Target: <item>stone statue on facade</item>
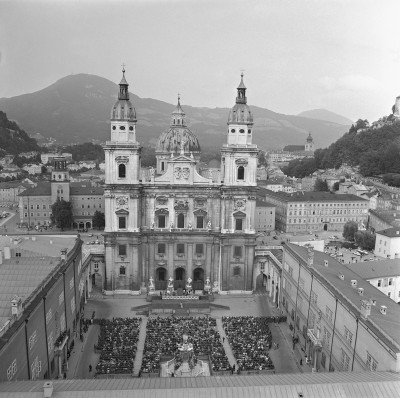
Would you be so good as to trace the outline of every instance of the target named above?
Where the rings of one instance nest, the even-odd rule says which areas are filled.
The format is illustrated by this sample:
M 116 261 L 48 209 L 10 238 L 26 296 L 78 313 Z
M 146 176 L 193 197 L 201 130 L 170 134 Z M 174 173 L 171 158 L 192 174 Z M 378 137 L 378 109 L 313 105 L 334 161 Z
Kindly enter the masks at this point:
M 149 293 L 153 293 L 155 290 L 154 281 L 153 277 L 150 277 L 149 282 Z

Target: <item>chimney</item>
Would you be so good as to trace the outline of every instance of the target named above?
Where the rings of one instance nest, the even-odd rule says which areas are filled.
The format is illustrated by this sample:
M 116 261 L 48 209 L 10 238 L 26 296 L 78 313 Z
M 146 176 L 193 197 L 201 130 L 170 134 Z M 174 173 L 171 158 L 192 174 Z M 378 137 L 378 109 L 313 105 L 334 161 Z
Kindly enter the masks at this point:
M 6 259 L 6 260 L 11 258 L 11 252 L 10 247 L 6 246 L 4 248 L 4 259 Z
M 370 300 L 373 306 L 376 306 L 376 299 L 372 299 Z
M 308 255 L 307 262 L 309 267 L 311 267 L 313 264 L 314 254 L 314 250 L 312 246 L 309 246 L 307 249 Z
M 45 382 L 43 386 L 44 398 L 51 398 L 53 393 L 53 382 L 51 381 L 47 381 L 49 382 Z
M 22 312 L 22 300 L 20 296 L 15 295 L 11 301 L 11 305 L 12 315 L 16 317 L 18 317 Z
M 328 267 L 328 260 L 324 260 L 324 263 L 325 267 Z
M 357 287 L 357 280 L 351 280 L 351 286 L 353 287 Z
M 367 319 L 371 312 L 371 302 L 367 300 L 362 300 L 361 303 L 361 316 L 365 319 Z
M 387 311 L 387 306 L 383 305 L 381 305 L 380 310 L 381 314 L 386 315 Z
M 344 280 L 344 274 L 338 274 L 339 279 Z
M 67 256 L 67 249 L 65 248 L 63 249 L 61 249 L 61 260 L 66 260 Z
M 363 293 L 363 290 L 365 289 L 361 288 L 358 288 L 358 292 L 360 296 L 361 295 L 362 297 Z

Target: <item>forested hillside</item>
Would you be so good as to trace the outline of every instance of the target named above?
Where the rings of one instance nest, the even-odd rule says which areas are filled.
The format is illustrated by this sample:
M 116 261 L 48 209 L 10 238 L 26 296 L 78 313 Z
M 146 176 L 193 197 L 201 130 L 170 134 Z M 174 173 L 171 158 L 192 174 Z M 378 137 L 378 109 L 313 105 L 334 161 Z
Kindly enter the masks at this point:
M 365 176 L 370 176 L 389 173 L 400 173 L 400 122 L 393 120 L 393 115 L 383 118 L 370 126 L 367 120 L 359 120 L 356 124 L 351 126 L 350 130 L 334 143 L 327 148 L 316 150 L 314 159 L 295 160 L 289 164 L 285 171 L 287 175 L 294 176 L 301 178 L 319 169 L 339 168 L 344 163 L 354 166 L 360 166 L 360 173 Z
M 4 112 L 0 111 L 0 154 L 8 153 L 16 155 L 22 152 L 37 151 L 41 150 L 37 144 L 36 140 L 29 137 L 26 132 L 19 127 L 15 122 L 8 120 L 7 116 Z

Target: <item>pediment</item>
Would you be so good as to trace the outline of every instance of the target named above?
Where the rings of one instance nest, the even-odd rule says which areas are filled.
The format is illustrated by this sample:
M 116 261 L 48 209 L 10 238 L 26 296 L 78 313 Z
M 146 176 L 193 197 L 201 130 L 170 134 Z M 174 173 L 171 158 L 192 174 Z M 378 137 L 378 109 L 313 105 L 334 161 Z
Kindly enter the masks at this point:
M 120 215 L 128 215 L 129 213 L 130 212 L 124 209 L 120 209 L 116 211 L 115 214 Z
M 160 208 L 162 209 L 157 209 L 155 212 L 156 215 L 168 215 L 169 213 L 168 209 L 164 208 Z
M 202 209 L 198 209 L 196 210 L 192 213 L 196 216 L 206 216 L 207 214 L 208 213 L 204 210 Z
M 233 216 L 236 217 L 246 217 L 246 213 L 245 213 L 241 211 L 237 211 L 233 213 Z

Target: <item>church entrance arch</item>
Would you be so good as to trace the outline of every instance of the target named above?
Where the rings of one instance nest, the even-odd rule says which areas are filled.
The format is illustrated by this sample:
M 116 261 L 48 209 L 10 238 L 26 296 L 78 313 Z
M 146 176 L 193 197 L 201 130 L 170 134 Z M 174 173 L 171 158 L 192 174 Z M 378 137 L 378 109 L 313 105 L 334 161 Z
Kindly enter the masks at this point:
M 324 231 L 327 231 L 328 229 L 328 224 L 324 224 Z
M 256 281 L 256 290 L 261 290 L 265 291 L 267 289 L 265 288 L 267 285 L 267 276 L 263 273 L 261 273 L 257 276 Z
M 193 290 L 203 290 L 204 288 L 204 270 L 201 268 L 195 268 L 193 271 L 193 282 L 192 287 L 193 285 Z
M 86 229 L 92 228 L 91 227 L 91 222 L 86 222 Z
M 164 267 L 160 267 L 158 268 L 157 268 L 156 272 L 155 289 L 158 290 L 166 290 L 168 284 L 167 271 Z
M 181 289 L 185 288 L 185 269 L 181 267 L 175 269 L 174 288 L 174 289 L 183 288 Z

